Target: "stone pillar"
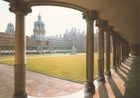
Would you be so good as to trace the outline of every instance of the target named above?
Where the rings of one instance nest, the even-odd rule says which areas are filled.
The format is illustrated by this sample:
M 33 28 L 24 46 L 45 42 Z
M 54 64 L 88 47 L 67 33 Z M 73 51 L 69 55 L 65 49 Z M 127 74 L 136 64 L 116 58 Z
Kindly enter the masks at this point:
M 120 65 L 122 61 L 122 37 L 120 35 Z
M 123 62 L 123 46 L 124 48 L 123 43 L 123 38 L 121 39 L 122 49 L 121 47 L 122 55 L 121 53 L 122 57 L 122 61 L 120 62 Z
M 129 45 L 127 41 L 126 42 L 126 58 L 128 58 L 128 53 L 129 55 L 128 49 L 129 51 Z
M 89 95 L 93 95 L 95 92 L 95 87 L 93 83 L 94 79 L 93 76 L 94 78 L 94 64 L 93 66 L 94 62 L 94 21 L 97 17 L 97 15 L 96 11 L 88 10 L 89 11 L 85 11 L 83 14 L 83 18 L 86 19 L 87 27 L 87 42 L 86 57 L 86 81 L 87 79 L 85 86 L 85 94 L 86 94 L 85 96 Z
M 0 55 L 2 55 L 1 50 L 1 45 L 0 48 Z
M 99 52 L 98 65 L 98 79 L 96 79 L 100 82 L 105 82 L 104 71 L 104 49 L 105 51 L 104 46 L 104 35 L 105 27 L 107 26 L 107 22 L 102 20 L 98 20 L 96 23 L 96 27 L 97 25 L 99 29 L 98 40 L 99 38 L 99 46 L 98 50 Z
M 108 26 L 106 29 L 106 33 L 105 31 L 106 35 L 106 68 L 105 75 L 108 75 L 106 76 L 111 77 L 110 64 L 110 33 L 112 29 L 112 28 Z
M 122 39 L 122 62 L 126 61 L 125 60 L 125 46 L 124 39 Z
M 122 62 L 122 47 L 123 49 L 122 41 L 122 37 L 120 37 L 120 62 Z
M 31 13 L 30 5 L 27 5 L 29 4 L 22 1 L 16 1 L 12 2 L 11 0 L 10 5 L 10 11 L 15 13 L 16 17 L 16 25 L 15 42 L 15 57 L 14 74 L 14 94 L 13 98 L 27 98 L 26 85 L 26 48 L 25 50 L 26 46 L 26 39 L 24 27 L 25 27 L 25 15 L 27 15 L 30 11 Z
M 126 58 L 126 40 L 124 40 L 124 61 Z
M 127 57 L 127 53 L 126 50 L 127 52 L 126 46 L 127 48 L 126 43 L 126 39 L 124 42 L 124 59 L 128 58 Z
M 119 53 L 118 55 L 119 51 L 119 44 L 118 37 L 118 33 L 116 31 L 116 64 L 118 68 L 119 66 Z
M 120 66 L 121 62 L 121 53 L 120 49 L 121 49 L 120 39 L 120 35 L 118 35 L 118 53 L 117 51 L 118 57 L 118 68 Z
M 116 36 L 115 32 L 112 32 L 113 45 L 113 63 L 112 68 L 116 71 L 117 71 L 117 67 L 116 60 L 117 57 L 116 52 Z
M 128 58 L 128 51 L 129 47 L 128 46 L 128 42 L 126 40 L 126 58 Z
M 129 57 L 130 49 L 129 43 L 127 41 L 127 59 Z

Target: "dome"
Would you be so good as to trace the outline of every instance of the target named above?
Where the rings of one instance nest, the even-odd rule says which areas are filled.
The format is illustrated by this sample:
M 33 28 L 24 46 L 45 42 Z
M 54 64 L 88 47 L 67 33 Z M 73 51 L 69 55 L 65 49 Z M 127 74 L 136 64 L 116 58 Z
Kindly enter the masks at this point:
M 12 23 L 8 23 L 7 28 L 5 32 L 9 33 L 13 33 L 14 31 L 14 25 Z
M 38 16 L 38 20 L 34 22 L 34 29 L 33 30 L 34 34 L 33 37 L 34 35 L 34 39 L 37 39 L 41 40 L 45 38 L 45 25 L 41 18 L 41 17 L 40 13 Z
M 34 28 L 36 29 L 40 29 L 45 30 L 44 27 L 45 29 L 45 24 L 44 23 L 41 19 L 41 17 L 42 16 L 38 15 L 38 20 L 34 22 Z

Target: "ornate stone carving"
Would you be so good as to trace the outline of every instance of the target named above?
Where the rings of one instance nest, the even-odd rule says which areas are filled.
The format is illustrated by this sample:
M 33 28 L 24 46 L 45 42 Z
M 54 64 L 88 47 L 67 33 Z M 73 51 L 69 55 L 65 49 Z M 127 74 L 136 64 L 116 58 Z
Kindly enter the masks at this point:
M 113 30 L 113 27 L 112 27 L 108 25 L 105 27 L 105 31 L 110 32 L 114 31 Z
M 26 15 L 32 11 L 31 8 L 30 4 L 26 2 L 24 2 L 20 0 L 14 0 L 16 1 L 11 1 L 10 4 L 10 8 L 9 9 L 10 11 L 15 13 L 22 14 Z
M 113 31 L 112 34 L 113 37 L 116 38 L 118 34 L 117 32 Z
M 83 19 L 90 20 L 88 21 L 93 21 L 97 19 L 97 12 L 94 10 L 86 10 L 83 14 Z
M 105 30 L 108 25 L 107 24 L 108 22 L 104 20 L 98 19 L 97 19 L 96 23 L 96 27 L 97 25 L 99 29 L 101 29 Z

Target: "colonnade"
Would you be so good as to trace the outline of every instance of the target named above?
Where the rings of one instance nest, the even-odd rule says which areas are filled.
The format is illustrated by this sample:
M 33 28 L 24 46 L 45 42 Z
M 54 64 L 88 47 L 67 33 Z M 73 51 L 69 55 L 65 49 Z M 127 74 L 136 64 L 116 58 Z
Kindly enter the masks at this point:
M 99 29 L 99 50 L 98 69 L 98 81 L 101 82 L 105 83 L 105 78 L 104 74 L 110 77 L 111 77 L 110 64 L 110 57 L 111 59 L 110 53 L 111 55 L 110 50 L 111 45 L 110 42 L 110 38 L 112 35 L 113 39 L 113 66 L 112 64 L 113 69 L 117 71 L 117 69 L 120 65 L 129 55 L 129 45 L 127 41 L 118 34 L 120 33 L 115 32 L 112 27 L 107 24 L 107 21 L 103 20 L 99 18 L 96 11 L 90 10 L 85 10 L 83 13 L 83 17 L 86 21 L 87 29 L 87 41 L 86 60 L 86 79 L 85 90 L 85 94 L 92 95 L 95 93 L 95 87 L 93 82 L 94 80 L 94 24 L 96 21 L 96 25 Z M 16 32 L 15 36 L 16 40 L 15 49 L 15 57 L 14 76 L 14 89 L 15 87 L 14 94 L 14 98 L 27 98 L 26 85 L 26 51 L 25 46 L 26 48 L 25 32 L 25 28 L 24 30 L 25 24 L 25 16 L 29 13 L 31 12 L 31 6 L 27 3 L 23 1 L 17 1 L 19 0 L 12 2 L 11 0 L 10 7 L 10 11 L 15 13 L 16 17 Z M 104 51 L 106 47 L 106 67 L 105 69 L 104 67 Z M 106 41 L 104 39 L 104 33 L 106 33 Z M 105 48 L 104 45 L 105 41 L 106 42 L 106 46 Z
M 95 23 L 99 30 L 98 35 L 98 50 L 99 54 L 98 63 L 98 76 L 97 80 L 100 82 L 104 83 L 105 81 L 105 75 L 110 78 L 111 78 L 111 70 L 110 72 L 111 66 L 116 72 L 119 67 L 120 67 L 121 63 L 125 61 L 125 59 L 129 57 L 129 43 L 118 33 L 113 30 L 113 27 L 109 26 L 107 21 L 103 20 L 98 17 L 97 12 L 92 10 L 89 10 L 84 12 L 84 19 L 86 20 L 87 24 L 87 43 L 86 60 L 86 77 L 87 81 L 85 85 L 85 94 L 92 95 L 95 93 L 95 87 L 93 82 L 94 80 L 94 51 L 94 33 L 94 28 L 93 24 Z M 112 44 L 113 50 L 113 65 L 110 65 L 111 55 L 111 37 L 112 35 L 113 46 Z M 104 53 L 106 49 L 106 59 L 104 59 Z M 105 65 L 104 62 L 106 62 L 106 66 L 103 65 Z M 105 34 L 106 36 L 103 35 Z

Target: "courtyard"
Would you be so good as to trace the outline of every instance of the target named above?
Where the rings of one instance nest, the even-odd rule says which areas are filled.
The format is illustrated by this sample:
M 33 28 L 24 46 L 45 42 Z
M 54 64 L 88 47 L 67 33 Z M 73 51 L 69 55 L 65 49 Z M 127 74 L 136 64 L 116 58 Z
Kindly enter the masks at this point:
M 123 62 L 117 72 L 114 72 L 112 69 L 112 78 L 109 79 L 109 78 L 104 81 L 106 81 L 105 84 L 101 84 L 95 80 L 94 83 L 96 88 L 96 92 L 94 96 L 89 98 L 133 98 L 138 98 L 140 97 L 139 92 L 138 94 L 140 87 L 138 86 L 139 80 L 140 82 L 139 73 L 139 64 L 140 58 L 138 57 L 129 57 L 124 63 Z M 83 91 L 84 85 L 77 83 L 72 82 L 48 76 L 36 73 L 31 71 L 27 71 L 27 81 L 26 85 L 29 97 L 30 98 L 84 98 Z M 13 67 L 5 64 L 0 64 L 0 72 L 1 76 L 0 81 L 0 98 L 10 98 L 13 96 L 14 88 L 14 72 Z M 7 58 L 11 59 L 13 58 L 7 57 L 2 57 L 1 60 Z
M 55 54 L 37 55 L 27 55 L 27 69 L 34 72 L 40 73 L 46 75 L 55 77 L 67 80 L 72 81 L 79 83 L 85 83 L 86 79 L 86 60 L 85 53 L 79 53 L 75 54 Z M 4 64 L 8 64 L 13 66 L 14 64 L 14 56 L 1 56 L 0 59 L 0 63 Z M 95 77 L 97 77 L 98 59 L 98 55 L 96 54 L 95 54 L 94 59 L 95 63 L 94 61 L 95 66 L 94 70 L 95 74 Z

